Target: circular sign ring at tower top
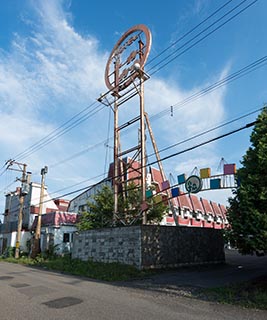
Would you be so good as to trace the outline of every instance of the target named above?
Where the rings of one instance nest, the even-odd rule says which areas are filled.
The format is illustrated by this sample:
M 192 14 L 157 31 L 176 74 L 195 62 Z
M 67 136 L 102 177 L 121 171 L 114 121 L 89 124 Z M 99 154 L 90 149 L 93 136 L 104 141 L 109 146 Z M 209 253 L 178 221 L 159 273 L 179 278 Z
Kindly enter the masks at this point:
M 110 55 L 106 66 L 105 73 L 105 82 L 108 88 L 115 93 L 123 90 L 129 86 L 140 74 L 136 69 L 136 65 L 139 64 L 138 67 L 142 71 L 151 47 L 151 34 L 148 28 L 144 24 L 139 24 L 129 29 L 119 40 L 113 49 Z

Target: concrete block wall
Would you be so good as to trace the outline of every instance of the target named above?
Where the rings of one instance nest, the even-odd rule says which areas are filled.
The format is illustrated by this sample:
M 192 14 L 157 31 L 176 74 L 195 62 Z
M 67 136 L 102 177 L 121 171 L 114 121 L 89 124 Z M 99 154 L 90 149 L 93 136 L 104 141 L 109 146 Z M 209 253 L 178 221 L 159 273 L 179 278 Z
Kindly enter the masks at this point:
M 222 231 L 208 228 L 181 227 L 159 226 L 142 226 L 142 268 L 167 268 L 181 266 L 220 263 L 225 262 L 224 245 Z
M 109 262 L 107 263 L 116 262 L 133 265 L 139 268 L 141 264 L 141 231 L 140 227 L 134 227 L 112 228 L 84 231 L 74 235 L 74 240 L 73 244 L 72 257 L 84 260 L 92 259 L 94 261 Z
M 118 262 L 133 265 L 140 269 L 178 267 L 176 266 L 218 263 L 225 262 L 224 249 L 224 242 L 221 230 L 206 228 L 155 226 L 150 226 L 136 226 L 117 228 L 113 228 L 85 231 L 74 235 L 74 239 L 72 257 L 86 260 L 91 259 L 95 261 L 108 262 Z

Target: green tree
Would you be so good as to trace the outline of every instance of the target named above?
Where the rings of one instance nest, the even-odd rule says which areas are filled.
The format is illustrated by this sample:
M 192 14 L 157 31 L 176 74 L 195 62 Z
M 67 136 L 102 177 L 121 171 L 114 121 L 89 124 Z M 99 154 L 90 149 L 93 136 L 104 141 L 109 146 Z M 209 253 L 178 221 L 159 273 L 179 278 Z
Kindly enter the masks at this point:
M 103 186 L 102 190 L 98 190 L 96 194 L 88 201 L 87 205 L 88 209 L 79 216 L 79 220 L 76 227 L 80 230 L 90 230 L 88 229 L 107 227 L 111 226 L 112 222 L 114 204 L 113 195 L 112 189 L 108 186 Z
M 97 228 L 109 227 L 114 226 L 113 221 L 114 200 L 113 191 L 110 187 L 105 186 L 93 196 L 87 204 L 88 209 L 80 215 L 77 225 L 79 230 L 87 230 Z M 116 225 L 136 225 L 142 223 L 142 215 L 140 211 L 140 205 L 141 201 L 140 192 L 140 188 L 133 184 L 129 184 L 127 192 L 127 197 L 123 198 L 120 194 L 118 201 L 118 212 L 116 221 Z M 154 199 L 152 198 L 148 200 L 149 208 L 147 212 L 147 217 L 148 223 L 158 223 L 161 221 L 166 210 L 166 205 L 163 203 L 155 203 Z
M 228 211 L 231 228 L 229 234 L 230 239 L 237 247 L 242 254 L 251 254 L 255 252 L 262 252 L 267 253 L 267 110 L 266 106 L 258 117 L 250 138 L 251 145 L 244 156 L 241 162 L 242 166 L 237 172 L 238 187 L 234 192 L 235 196 L 229 199 L 230 207 Z

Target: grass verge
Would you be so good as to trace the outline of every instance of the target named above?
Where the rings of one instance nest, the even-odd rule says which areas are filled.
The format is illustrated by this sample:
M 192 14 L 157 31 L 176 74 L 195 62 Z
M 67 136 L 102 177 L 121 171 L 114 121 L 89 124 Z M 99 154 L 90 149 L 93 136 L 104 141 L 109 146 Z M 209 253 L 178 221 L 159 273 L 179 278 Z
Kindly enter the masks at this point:
M 224 287 L 203 289 L 197 294 L 198 298 L 221 303 L 225 303 L 237 305 L 248 308 L 252 308 L 261 309 L 267 310 L 267 275 L 256 278 L 250 281 Z
M 141 271 L 137 269 L 133 266 L 117 263 L 105 263 L 89 261 L 82 261 L 78 259 L 71 259 L 70 256 L 65 256 L 63 257 L 58 257 L 51 259 L 46 259 L 39 257 L 36 259 L 32 259 L 25 257 L 18 259 L 11 257 L 0 259 L 2 261 L 22 264 L 26 265 L 31 266 L 41 267 L 50 270 L 54 270 L 74 275 L 82 276 L 100 280 L 109 281 L 123 281 L 138 278 L 144 277 L 147 273 L 146 271 Z

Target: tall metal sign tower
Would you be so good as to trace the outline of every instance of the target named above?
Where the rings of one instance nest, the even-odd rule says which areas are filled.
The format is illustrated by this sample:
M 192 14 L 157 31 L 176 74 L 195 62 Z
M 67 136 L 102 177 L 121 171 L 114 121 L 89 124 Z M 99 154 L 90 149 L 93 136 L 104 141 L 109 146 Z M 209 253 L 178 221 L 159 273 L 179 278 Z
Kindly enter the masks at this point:
M 151 46 L 151 34 L 149 30 L 145 25 L 140 24 L 131 28 L 125 33 L 121 37 L 113 49 L 108 59 L 105 71 L 105 83 L 109 91 L 101 96 L 98 100 L 108 105 L 113 109 L 114 117 L 114 151 L 113 174 L 114 200 L 114 213 L 113 220 L 117 220 L 118 206 L 118 196 L 119 192 L 127 182 L 127 171 L 131 165 L 122 163 L 122 158 L 131 153 L 135 153 L 133 159 L 139 156 L 140 162 L 140 167 L 136 169 L 139 173 L 141 193 L 141 199 L 142 205 L 145 205 L 146 195 L 146 166 L 145 143 L 145 121 L 144 98 L 144 82 L 149 78 L 144 69 Z M 139 95 L 139 107 L 140 111 L 138 116 L 128 121 L 123 124 L 119 125 L 119 110 L 120 106 L 137 94 Z M 131 147 L 126 150 L 121 150 L 120 137 L 120 131 L 139 121 L 139 137 L 137 145 Z M 147 222 L 145 209 L 143 212 L 143 224 Z M 108 98 L 109 93 L 111 96 L 111 102 Z

